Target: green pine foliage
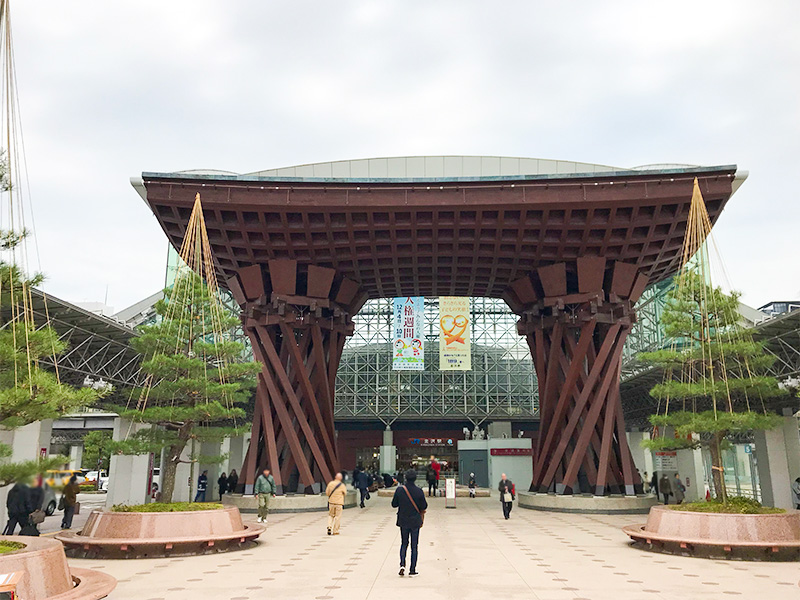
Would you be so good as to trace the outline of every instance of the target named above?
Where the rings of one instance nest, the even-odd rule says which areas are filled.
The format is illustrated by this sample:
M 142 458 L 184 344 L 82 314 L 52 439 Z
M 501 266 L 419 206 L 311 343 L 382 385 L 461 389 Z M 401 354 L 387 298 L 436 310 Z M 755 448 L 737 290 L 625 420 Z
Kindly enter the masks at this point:
M 14 428 L 38 421 L 57 417 L 95 403 L 101 393 L 89 388 L 76 388 L 60 383 L 54 372 L 42 368 L 39 363 L 43 359 L 61 354 L 66 348 L 66 344 L 60 340 L 57 333 L 49 326 L 39 327 L 33 322 L 18 319 L 10 323 L 12 309 L 22 310 L 24 295 L 27 289 L 41 281 L 40 275 L 28 281 L 17 266 L 0 261 L 0 305 L 10 313 L 3 318 L 4 326 L 0 331 L 0 425 L 6 428 Z
M 153 426 L 142 429 L 125 441 L 116 443 L 115 450 L 127 454 L 136 454 L 165 451 L 165 462 L 162 466 L 161 489 L 163 502 L 170 503 L 174 492 L 176 468 L 190 442 L 218 441 L 236 431 L 237 426 L 244 426 L 245 412 L 241 406 L 250 400 L 259 363 L 240 361 L 243 350 L 242 344 L 229 340 L 214 342 L 221 332 L 229 330 L 239 322 L 237 317 L 215 309 L 217 300 L 210 295 L 208 288 L 200 277 L 192 273 L 178 278 L 172 288 L 165 289 L 164 298 L 154 306 L 159 319 L 156 324 L 142 327 L 140 336 L 130 343 L 143 356 L 142 371 L 149 376 L 151 385 L 131 391 L 131 407 L 115 408 L 123 418 Z M 188 462 L 211 462 L 225 459 L 219 456 L 201 457 L 192 451 Z
M 108 470 L 112 445 L 112 434 L 108 431 L 97 430 L 88 432 L 83 438 L 83 466 L 93 470 L 97 469 L 102 470 Z
M 650 393 L 664 409 L 664 413 L 650 416 L 650 423 L 662 432 L 662 436 L 643 442 L 644 446 L 654 450 L 674 450 L 688 448 L 707 447 L 711 455 L 715 496 L 722 504 L 727 502 L 722 466 L 722 451 L 727 443 L 727 437 L 733 434 L 774 428 L 780 424 L 782 417 L 764 412 L 765 401 L 786 394 L 776 379 L 764 373 L 775 361 L 740 323 L 738 293 L 726 294 L 719 288 L 708 284 L 696 272 L 685 272 L 680 283 L 670 291 L 662 317 L 662 324 L 668 337 L 676 341 L 671 348 L 640 354 L 639 360 L 663 368 L 666 374 L 664 381 L 654 386 Z M 666 427 L 674 429 L 674 437 L 663 436 Z
M 44 458 L 14 462 L 7 462 L 12 456 L 12 447 L 6 444 L 0 444 L 0 487 L 4 487 L 17 482 L 27 482 L 37 475 L 44 473 L 49 470 L 61 468 L 69 459 L 64 456 L 52 456 Z
M 0 261 L 0 306 L 2 310 L 2 327 L 0 331 L 0 428 L 12 429 L 45 419 L 52 419 L 94 404 L 107 390 L 99 391 L 88 388 L 75 388 L 60 382 L 55 373 L 42 367 L 40 361 L 61 354 L 68 347 L 51 327 L 22 318 L 27 290 L 43 281 L 41 274 L 28 278 L 18 266 L 10 262 Z M 0 487 L 28 479 L 47 470 L 61 466 L 67 459 L 61 456 L 13 463 L 9 461 L 13 453 L 8 445 L 0 443 Z M 22 242 L 27 233 L 23 232 L 0 231 L 0 248 L 10 250 Z M 0 182 L 3 176 L 0 168 Z
M 783 509 L 763 506 L 754 499 L 740 496 L 729 497 L 726 504 L 714 499 L 707 501 L 700 501 L 670 506 L 669 508 L 673 510 L 709 513 L 744 514 L 779 514 L 787 512 Z

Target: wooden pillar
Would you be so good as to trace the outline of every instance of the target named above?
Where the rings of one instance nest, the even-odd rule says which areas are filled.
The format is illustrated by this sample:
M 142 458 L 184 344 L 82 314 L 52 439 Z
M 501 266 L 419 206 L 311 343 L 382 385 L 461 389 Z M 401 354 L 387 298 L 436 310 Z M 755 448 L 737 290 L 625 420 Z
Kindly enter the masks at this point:
M 530 491 L 569 494 L 585 492 L 600 495 L 615 493 L 631 495 L 641 491 L 641 482 L 633 463 L 624 429 L 619 390 L 622 349 L 635 317 L 633 307 L 649 281 L 633 264 L 607 260 L 601 257 L 585 257 L 572 262 L 548 265 L 513 283 L 503 296 L 511 307 L 521 317 L 517 326 L 519 334 L 525 336 L 531 349 L 539 384 L 540 428 Z
M 360 309 L 366 298 L 355 283 L 345 278 L 337 278 L 334 270 L 313 266 L 299 266 L 295 260 L 270 260 L 265 267 L 256 265 L 242 269 L 227 283 L 242 308 L 243 324 L 251 342 L 255 359 L 263 365 L 259 373 L 251 441 L 241 473 L 246 491 L 250 489 L 258 473 L 265 468 L 270 468 L 280 492 L 319 493 L 340 468 L 333 419 L 335 377 L 346 337 L 353 333 L 352 315 Z

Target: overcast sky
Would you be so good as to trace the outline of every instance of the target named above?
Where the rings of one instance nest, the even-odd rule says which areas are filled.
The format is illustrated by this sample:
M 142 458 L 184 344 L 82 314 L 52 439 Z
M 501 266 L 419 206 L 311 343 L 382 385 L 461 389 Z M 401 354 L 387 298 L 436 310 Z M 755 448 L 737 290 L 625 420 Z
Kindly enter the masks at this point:
M 800 1 L 540 2 L 415 1 L 325 2 L 130 0 L 15 0 L 12 11 L 25 145 L 41 266 L 48 278 L 44 289 L 69 301 L 104 300 L 119 310 L 163 287 L 167 238 L 128 180 L 141 172 L 209 168 L 242 172 L 318 161 L 414 154 L 484 154 L 568 159 L 626 167 L 652 163 L 737 164 L 751 175 L 726 208 L 714 231 L 733 285 L 744 293 L 744 301 L 757 306 L 769 300 L 800 297 L 798 246 L 800 215 L 795 184 L 800 164 Z

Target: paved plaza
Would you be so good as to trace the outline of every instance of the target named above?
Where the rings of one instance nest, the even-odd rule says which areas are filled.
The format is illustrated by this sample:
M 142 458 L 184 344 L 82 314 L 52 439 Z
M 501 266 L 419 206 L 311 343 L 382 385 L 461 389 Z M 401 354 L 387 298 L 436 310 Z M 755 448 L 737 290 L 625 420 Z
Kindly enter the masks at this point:
M 70 560 L 71 565 L 103 570 L 119 579 L 118 588 L 108 597 L 113 600 L 281 598 L 328 600 L 374 600 L 519 598 L 549 600 L 636 600 L 644 598 L 682 600 L 735 597 L 771 599 L 797 598 L 800 569 L 796 563 L 759 563 L 705 560 L 655 554 L 632 549 L 619 528 L 644 517 L 548 513 L 515 508 L 509 521 L 503 520 L 497 499 L 459 499 L 457 509 L 444 509 L 444 498 L 433 499 L 420 540 L 419 578 L 398 577 L 399 532 L 389 498 L 374 498 L 365 510 L 349 509 L 344 512 L 341 536 L 325 536 L 325 516 L 319 512 L 272 515 L 267 532 L 256 546 L 243 551 L 207 556 L 136 560 Z

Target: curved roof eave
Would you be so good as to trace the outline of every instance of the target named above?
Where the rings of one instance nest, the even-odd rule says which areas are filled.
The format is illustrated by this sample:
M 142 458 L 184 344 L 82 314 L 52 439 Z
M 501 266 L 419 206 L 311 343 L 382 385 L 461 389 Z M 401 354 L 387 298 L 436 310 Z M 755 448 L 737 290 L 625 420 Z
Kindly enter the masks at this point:
M 451 177 L 446 176 L 436 177 L 353 177 L 348 178 L 328 177 L 267 176 L 250 174 L 230 175 L 205 175 L 183 172 L 168 173 L 154 172 L 143 172 L 140 177 L 131 178 L 131 185 L 145 198 L 142 178 L 153 179 L 194 181 L 198 180 L 228 182 L 302 183 L 331 184 L 408 184 L 443 183 L 540 181 L 589 178 L 596 178 L 600 175 L 612 177 L 637 176 L 652 174 L 661 176 L 673 174 L 684 175 L 695 173 L 707 173 L 711 171 L 729 171 L 737 169 L 736 165 L 720 165 L 708 167 L 687 167 L 645 170 L 639 169 L 623 169 L 595 172 L 553 173 Z M 747 171 L 737 171 L 735 178 L 738 182 L 737 189 L 747 176 Z

